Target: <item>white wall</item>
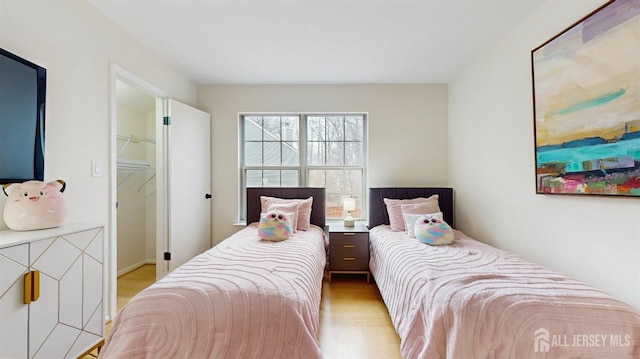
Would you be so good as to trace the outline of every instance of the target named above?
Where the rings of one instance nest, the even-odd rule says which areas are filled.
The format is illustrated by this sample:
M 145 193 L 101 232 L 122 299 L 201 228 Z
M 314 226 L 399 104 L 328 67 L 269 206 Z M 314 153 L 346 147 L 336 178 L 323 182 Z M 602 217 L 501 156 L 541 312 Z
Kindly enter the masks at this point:
M 67 183 L 66 193 L 70 209 L 69 222 L 96 222 L 107 226 L 109 221 L 110 191 L 109 183 L 111 170 L 109 166 L 110 146 L 110 62 L 115 63 L 147 82 L 186 103 L 195 104 L 197 88 L 194 84 L 148 51 L 105 18 L 84 0 L 65 0 L 49 1 L 27 0 L 0 1 L 0 47 L 45 67 L 47 71 L 46 133 L 45 154 L 45 180 L 64 179 Z M 103 177 L 91 177 L 90 169 L 91 160 L 101 160 L 105 165 Z M 0 207 L 4 207 L 5 195 L 0 195 Z M 112 236 L 106 227 L 107 241 L 111 241 Z M 6 229 L 5 223 L 0 223 L 0 229 Z M 111 262 L 108 256 L 104 261 Z
M 600 0 L 569 1 L 549 1 L 468 68 L 464 75 L 451 84 L 449 90 L 449 176 L 456 191 L 457 225 L 468 234 L 478 239 L 511 251 L 606 291 L 640 309 L 640 203 L 638 199 L 535 195 L 535 176 L 530 51 L 604 3 Z
M 47 72 L 46 134 L 45 145 L 45 180 L 64 179 L 67 183 L 66 195 L 70 204 L 69 220 L 75 222 L 91 221 L 106 224 L 108 220 L 109 198 L 108 176 L 90 177 L 91 159 L 101 160 L 108 167 L 109 161 L 109 91 L 110 61 L 115 63 L 155 86 L 166 91 L 176 98 L 187 103 L 195 103 L 196 89 L 194 84 L 147 51 L 139 44 L 106 19 L 89 4 L 82 0 L 40 1 L 36 0 L 0 1 L 0 47 L 45 67 Z M 2 195 L 0 201 L 3 208 L 6 197 Z M 5 223 L 0 223 L 0 229 L 6 229 Z M 106 167 L 104 173 L 110 173 Z
M 368 132 L 368 186 L 431 186 L 447 184 L 447 85 L 282 85 L 278 86 L 260 85 L 252 86 L 212 85 L 198 87 L 198 107 L 212 115 L 213 149 L 212 178 L 213 202 L 213 242 L 217 243 L 239 228 L 231 225 L 237 221 L 239 172 L 238 153 L 238 114 L 244 112 L 364 112 L 369 113 Z

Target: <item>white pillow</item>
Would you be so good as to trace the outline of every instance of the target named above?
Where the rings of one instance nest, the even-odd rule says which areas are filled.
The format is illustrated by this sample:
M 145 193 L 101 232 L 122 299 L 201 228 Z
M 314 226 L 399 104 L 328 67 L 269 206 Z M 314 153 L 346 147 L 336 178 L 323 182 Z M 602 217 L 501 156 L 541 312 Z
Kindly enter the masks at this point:
M 415 225 L 417 220 L 425 214 L 413 214 L 403 213 L 406 228 L 408 236 L 412 238 L 416 238 L 415 233 Z M 443 220 L 443 213 L 441 212 L 436 212 L 438 213 L 427 214 L 428 215 L 435 216 Z

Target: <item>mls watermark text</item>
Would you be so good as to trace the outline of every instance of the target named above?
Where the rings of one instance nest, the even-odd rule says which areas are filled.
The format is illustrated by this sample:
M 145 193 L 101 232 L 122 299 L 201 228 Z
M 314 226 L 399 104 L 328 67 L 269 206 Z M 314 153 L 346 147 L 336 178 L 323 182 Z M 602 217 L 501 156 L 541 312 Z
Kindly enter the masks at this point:
M 534 352 L 548 352 L 553 347 L 627 347 L 632 345 L 632 336 L 629 334 L 618 334 L 614 333 L 602 334 L 558 334 L 550 333 L 546 328 L 540 328 L 535 331 L 534 348 Z

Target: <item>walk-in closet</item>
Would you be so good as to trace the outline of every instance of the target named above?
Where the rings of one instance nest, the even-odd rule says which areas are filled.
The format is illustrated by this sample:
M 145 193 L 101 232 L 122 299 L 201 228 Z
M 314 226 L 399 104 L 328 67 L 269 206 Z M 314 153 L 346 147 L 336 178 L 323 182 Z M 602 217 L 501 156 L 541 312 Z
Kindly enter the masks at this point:
M 156 262 L 156 165 L 156 131 L 155 127 L 156 109 L 156 99 L 146 92 L 121 81 L 117 81 L 117 223 L 117 274 L 122 275 L 145 264 Z

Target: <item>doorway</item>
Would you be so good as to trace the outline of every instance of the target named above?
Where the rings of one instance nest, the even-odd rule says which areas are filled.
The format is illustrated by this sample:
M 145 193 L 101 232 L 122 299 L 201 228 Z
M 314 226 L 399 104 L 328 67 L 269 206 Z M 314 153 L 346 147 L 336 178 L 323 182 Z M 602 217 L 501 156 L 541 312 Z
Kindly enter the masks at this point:
M 157 190 L 159 178 L 158 173 L 163 170 L 159 160 L 163 143 L 158 120 L 162 118 L 162 107 L 157 105 L 168 95 L 116 65 L 111 64 L 110 120 L 111 156 L 110 199 L 110 220 L 106 245 L 105 269 L 107 277 L 105 281 L 105 312 L 108 319 L 113 319 L 117 311 L 117 277 L 147 263 L 157 263 L 156 255 L 158 243 L 157 225 L 162 194 Z
M 110 319 L 117 313 L 117 277 L 148 263 L 155 263 L 157 280 L 173 269 L 211 246 L 211 217 L 210 168 L 211 150 L 210 115 L 173 99 L 166 94 L 112 63 L 111 88 L 111 115 L 110 130 L 111 136 L 110 215 L 106 245 L 105 311 Z
M 155 132 L 156 110 L 156 98 L 150 94 L 121 80 L 116 80 L 117 106 L 116 118 L 117 164 L 117 233 L 117 277 L 121 276 L 146 264 L 156 263 L 156 136 Z

